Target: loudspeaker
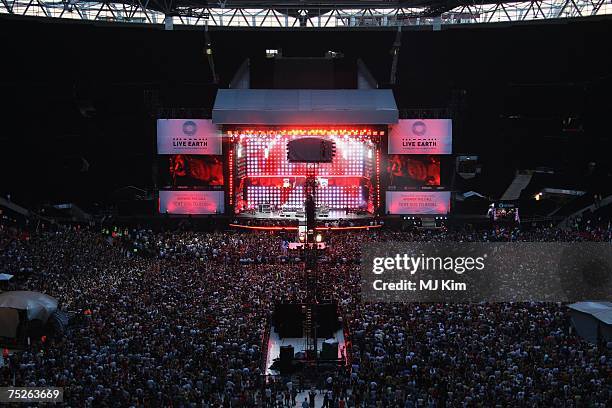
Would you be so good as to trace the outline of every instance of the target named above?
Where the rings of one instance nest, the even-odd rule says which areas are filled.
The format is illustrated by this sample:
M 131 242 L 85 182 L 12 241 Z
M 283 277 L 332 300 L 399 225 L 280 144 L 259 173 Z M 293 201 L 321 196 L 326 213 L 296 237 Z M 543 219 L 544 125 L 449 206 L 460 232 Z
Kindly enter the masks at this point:
M 305 137 L 303 138 L 295 139 L 288 142 L 287 147 L 287 158 L 289 162 L 316 163 L 331 163 L 336 152 L 335 143 L 331 140 L 314 137 Z
M 281 366 L 283 369 L 288 368 L 290 367 L 294 358 L 294 347 L 292 346 L 281 346 L 280 349 L 280 362 Z
M 320 354 L 320 358 L 323 360 L 334 360 L 338 358 L 338 342 L 323 342 L 322 345 L 322 349 Z

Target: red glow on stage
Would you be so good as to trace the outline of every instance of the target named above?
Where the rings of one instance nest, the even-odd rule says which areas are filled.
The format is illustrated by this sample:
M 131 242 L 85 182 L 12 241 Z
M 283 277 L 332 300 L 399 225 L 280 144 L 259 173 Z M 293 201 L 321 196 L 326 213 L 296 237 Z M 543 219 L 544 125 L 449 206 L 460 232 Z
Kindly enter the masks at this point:
M 227 131 L 227 135 L 233 138 L 238 138 L 242 136 L 268 136 L 272 135 L 291 136 L 322 136 L 326 137 L 335 136 L 382 136 L 386 133 L 382 130 L 376 130 L 368 128 L 312 128 L 289 128 L 267 129 L 250 129 L 248 128 L 236 130 L 231 130 Z
M 317 163 L 314 168 L 317 179 L 317 202 L 331 210 L 358 209 L 371 212 L 377 197 L 374 193 L 375 171 L 380 171 L 380 159 L 376 141 L 379 135 L 385 135 L 383 130 L 369 128 L 324 128 L 312 127 L 308 128 L 243 128 L 230 130 L 226 133 L 235 143 L 237 160 L 233 174 L 241 181 L 235 192 L 236 213 L 256 209 L 261 205 L 268 205 L 275 211 L 285 208 L 301 208 L 305 198 L 303 192 L 305 177 L 313 173 L 313 164 L 289 162 L 287 158 L 287 146 L 290 141 L 305 136 L 314 136 L 333 141 L 336 147 L 336 153 L 331 163 Z
M 274 231 L 294 231 L 298 230 L 298 227 L 294 227 L 286 226 L 288 227 L 276 226 L 255 226 L 236 224 L 232 223 L 228 225 L 231 227 L 251 230 Z M 357 230 L 364 230 L 380 228 L 383 226 L 378 224 L 376 225 L 358 226 L 336 227 L 319 227 L 315 230 L 324 231 L 328 231 Z
M 380 199 L 380 150 L 378 147 L 376 150 L 376 195 L 377 199 L 376 202 L 376 206 L 379 206 L 381 202 Z
M 228 185 L 229 195 L 229 206 L 233 205 L 234 195 L 234 181 L 233 177 L 234 171 L 234 152 L 232 148 L 231 149 L 230 147 L 228 156 L 229 168 L 229 181 Z

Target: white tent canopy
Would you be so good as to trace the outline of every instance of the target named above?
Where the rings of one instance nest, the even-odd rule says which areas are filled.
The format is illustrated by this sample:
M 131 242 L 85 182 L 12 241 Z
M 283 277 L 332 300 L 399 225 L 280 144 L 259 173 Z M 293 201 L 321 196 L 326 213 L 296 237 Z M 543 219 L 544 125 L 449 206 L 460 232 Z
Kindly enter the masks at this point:
M 588 301 L 574 303 L 568 306 L 570 309 L 570 315 L 572 323 L 579 335 L 591 343 L 595 343 L 602 338 L 608 342 L 612 341 L 612 302 L 594 302 Z
M 0 336 L 5 337 L 16 337 L 17 329 L 19 322 L 19 311 L 25 311 L 28 320 L 39 320 L 46 324 L 49 317 L 57 310 L 58 304 L 56 299 L 43 293 L 28 291 L 8 291 L 0 294 Z

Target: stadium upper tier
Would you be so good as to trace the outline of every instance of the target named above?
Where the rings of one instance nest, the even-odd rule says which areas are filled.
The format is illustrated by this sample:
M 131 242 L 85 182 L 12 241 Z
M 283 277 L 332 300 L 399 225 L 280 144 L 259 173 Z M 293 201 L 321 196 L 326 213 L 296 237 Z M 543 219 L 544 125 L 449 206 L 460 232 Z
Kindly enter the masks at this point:
M 298 29 L 431 26 L 435 29 L 445 25 L 513 22 L 608 15 L 612 13 L 612 0 L 571 0 L 515 1 L 497 2 L 493 0 L 472 1 L 462 0 L 423 0 L 403 1 L 391 0 L 287 1 L 227 0 L 223 1 L 181 0 L 170 2 L 159 0 L 90 1 L 72 0 L 0 0 L 0 14 L 49 18 L 56 18 L 98 22 L 163 25 L 167 30 L 178 26 L 249 27 L 281 27 Z

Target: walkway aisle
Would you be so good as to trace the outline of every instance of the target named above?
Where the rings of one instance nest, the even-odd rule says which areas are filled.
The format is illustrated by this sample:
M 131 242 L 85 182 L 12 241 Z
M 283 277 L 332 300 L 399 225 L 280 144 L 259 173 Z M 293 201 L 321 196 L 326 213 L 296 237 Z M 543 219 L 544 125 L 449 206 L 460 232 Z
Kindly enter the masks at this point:
M 304 392 L 299 393 L 296 398 L 296 404 L 295 408 L 302 408 L 302 403 L 304 399 L 308 399 L 308 392 L 310 391 L 302 391 Z M 323 404 L 323 394 L 322 394 L 317 391 L 315 399 L 315 408 L 321 408 Z

